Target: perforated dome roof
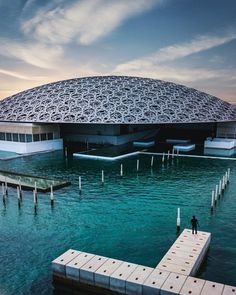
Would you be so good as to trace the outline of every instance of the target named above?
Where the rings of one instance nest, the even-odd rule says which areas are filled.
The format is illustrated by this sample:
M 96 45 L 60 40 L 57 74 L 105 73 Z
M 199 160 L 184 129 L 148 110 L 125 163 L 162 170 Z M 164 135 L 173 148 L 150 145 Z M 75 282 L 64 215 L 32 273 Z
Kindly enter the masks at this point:
M 147 123 L 183 123 L 206 122 L 219 122 L 232 121 L 236 120 L 236 107 L 215 97 L 185 86 L 159 80 L 144 78 L 121 76 L 99 76 L 97 77 L 87 77 L 55 82 L 24 91 L 0 101 L 0 121 L 15 122 L 30 122 L 47 123 L 51 122 L 62 123 L 113 123 L 117 124 L 128 123 L 138 124 Z

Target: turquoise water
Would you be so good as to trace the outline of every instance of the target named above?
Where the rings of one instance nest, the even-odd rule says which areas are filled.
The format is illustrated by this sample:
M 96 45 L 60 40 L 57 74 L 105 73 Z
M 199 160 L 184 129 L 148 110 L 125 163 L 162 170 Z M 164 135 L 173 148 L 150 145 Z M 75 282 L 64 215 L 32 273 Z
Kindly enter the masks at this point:
M 50 205 L 49 194 L 39 194 L 38 211 L 34 211 L 32 192 L 24 192 L 22 208 L 18 209 L 16 189 L 10 188 L 6 204 L 0 203 L 0 295 L 21 294 L 52 294 L 50 262 L 56 257 L 70 248 L 94 253 L 154 267 L 176 239 L 176 217 L 177 207 L 181 207 L 181 228 L 189 227 L 189 220 L 194 213 L 198 218 L 200 223 L 200 229 L 212 232 L 212 241 L 207 260 L 198 275 L 203 278 L 229 284 L 236 285 L 236 220 L 235 216 L 236 208 L 236 162 L 229 160 L 179 158 L 162 166 L 161 157 L 155 157 L 153 169 L 150 169 L 150 156 L 140 156 L 140 172 L 136 172 L 136 158 L 130 158 L 122 161 L 124 168 L 124 177 L 119 176 L 120 162 L 113 163 L 98 161 L 91 161 L 72 158 L 65 160 L 61 153 L 52 153 L 6 161 L 0 161 L 0 168 L 19 172 L 54 178 L 69 179 L 72 185 L 55 192 L 55 203 L 52 209 Z M 211 191 L 229 166 L 231 170 L 231 182 L 212 215 L 210 211 Z M 79 194 L 78 179 L 82 175 L 82 194 Z M 105 185 L 101 185 L 101 169 L 105 171 Z
M 17 154 L 13 152 L 4 151 L 0 150 L 0 160 L 3 159 L 10 158 L 8 157 L 13 157 L 17 156 Z

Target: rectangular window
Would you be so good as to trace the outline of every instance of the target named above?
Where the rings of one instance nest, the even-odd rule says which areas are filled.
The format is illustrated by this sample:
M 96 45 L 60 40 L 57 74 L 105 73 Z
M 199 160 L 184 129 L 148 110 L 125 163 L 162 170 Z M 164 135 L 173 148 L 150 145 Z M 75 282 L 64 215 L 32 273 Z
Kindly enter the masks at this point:
M 6 133 L 6 140 L 8 141 L 12 141 L 12 134 L 10 133 Z
M 53 133 L 48 133 L 48 140 L 52 140 L 53 138 Z
M 21 142 L 25 142 L 25 134 L 19 134 L 20 143 Z
M 39 141 L 39 134 L 33 134 L 33 139 L 34 143 L 35 141 Z
M 18 138 L 18 134 L 17 133 L 13 133 L 13 140 L 14 142 L 18 142 L 19 141 Z
M 32 134 L 26 134 L 26 142 L 32 142 Z
M 1 132 L 0 133 L 0 140 L 5 140 L 5 133 Z
M 47 140 L 46 139 L 46 133 L 42 133 L 44 134 L 41 134 L 41 141 Z

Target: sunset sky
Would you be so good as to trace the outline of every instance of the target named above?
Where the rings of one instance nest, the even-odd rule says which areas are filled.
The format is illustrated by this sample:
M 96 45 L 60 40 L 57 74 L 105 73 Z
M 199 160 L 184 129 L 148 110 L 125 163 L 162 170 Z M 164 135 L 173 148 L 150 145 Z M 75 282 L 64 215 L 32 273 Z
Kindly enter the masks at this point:
M 50 82 L 77 77 L 97 75 L 129 75 L 155 78 L 183 84 L 212 94 L 230 102 L 236 103 L 236 0 L 83 0 L 0 0 L 0 99 L 4 98 L 25 89 Z

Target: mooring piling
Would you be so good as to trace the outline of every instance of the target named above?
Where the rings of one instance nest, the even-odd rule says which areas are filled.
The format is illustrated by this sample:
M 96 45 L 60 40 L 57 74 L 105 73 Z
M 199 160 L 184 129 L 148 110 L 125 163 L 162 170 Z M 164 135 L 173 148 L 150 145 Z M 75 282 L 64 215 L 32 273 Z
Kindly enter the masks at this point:
M 167 160 L 169 160 L 170 155 L 170 151 L 168 150 L 167 156 Z
M 8 196 L 8 185 L 6 181 L 5 182 L 5 196 Z
M 214 207 L 214 202 L 215 194 L 214 190 L 212 190 L 212 194 L 211 203 L 211 211 L 213 211 Z
M 178 208 L 177 211 L 177 231 L 180 231 L 180 226 L 181 222 L 180 215 L 180 208 Z
M 162 160 L 163 164 L 165 160 L 165 153 L 163 151 Z
M 65 156 L 67 159 L 68 154 L 67 147 L 65 147 Z
M 101 179 L 103 185 L 104 183 L 104 170 L 102 170 L 102 172 Z
M 151 159 L 151 167 L 153 167 L 154 160 L 154 156 L 152 156 Z
M 53 186 L 51 185 L 50 199 L 51 205 L 52 207 L 54 204 L 54 197 L 53 190 Z
M 81 177 L 81 176 L 79 176 L 79 188 L 80 194 L 82 190 Z
M 175 151 L 173 146 L 172 151 L 172 160 L 174 157 L 174 153 Z
M 222 181 L 222 192 L 223 194 L 225 187 L 224 180 L 224 176 L 223 174 Z
M 123 176 L 123 164 L 121 164 L 120 167 L 120 176 Z
M 220 179 L 219 181 L 219 198 L 221 196 L 222 192 L 222 184 Z
M 35 190 L 33 190 L 33 194 L 34 206 L 35 208 L 37 205 L 37 198 L 35 192 Z
M 20 190 L 19 186 L 17 186 L 17 193 L 18 203 L 19 207 L 21 205 L 21 201 Z
M 216 185 L 215 192 L 215 205 L 217 203 L 218 195 L 218 185 Z
M 228 174 L 226 170 L 225 175 L 225 181 L 227 187 L 228 181 Z
M 36 197 L 37 200 L 37 183 L 35 181 L 35 185 L 34 189 Z
M 228 176 L 228 183 L 230 179 L 230 168 L 228 168 L 228 174 L 227 172 Z
M 138 172 L 139 170 L 139 159 L 137 159 L 137 165 L 136 168 Z
M 5 187 L 3 182 L 2 185 L 2 196 L 5 197 Z
M 22 200 L 22 193 L 21 182 L 19 180 L 19 191 L 21 202 Z

